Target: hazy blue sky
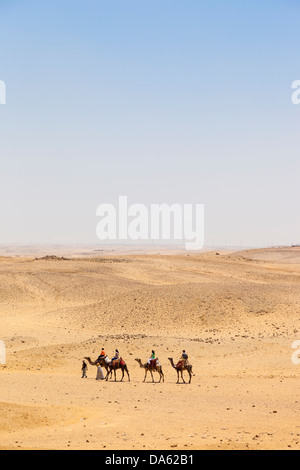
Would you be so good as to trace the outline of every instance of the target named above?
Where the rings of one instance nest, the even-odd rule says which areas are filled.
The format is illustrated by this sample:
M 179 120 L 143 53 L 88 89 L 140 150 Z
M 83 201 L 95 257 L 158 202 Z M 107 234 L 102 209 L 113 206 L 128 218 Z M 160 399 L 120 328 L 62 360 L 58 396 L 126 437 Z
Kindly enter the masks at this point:
M 291 103 L 291 83 L 300 78 L 299 54 L 300 36 L 299 20 L 300 8 L 296 0 L 57 0 L 0 0 L 0 77 L 7 85 L 7 104 L 0 107 L 0 243 L 96 242 L 96 207 L 103 202 L 116 203 L 119 195 L 127 195 L 130 203 L 205 203 L 205 237 L 207 245 L 259 245 L 300 243 L 300 157 L 300 107 Z

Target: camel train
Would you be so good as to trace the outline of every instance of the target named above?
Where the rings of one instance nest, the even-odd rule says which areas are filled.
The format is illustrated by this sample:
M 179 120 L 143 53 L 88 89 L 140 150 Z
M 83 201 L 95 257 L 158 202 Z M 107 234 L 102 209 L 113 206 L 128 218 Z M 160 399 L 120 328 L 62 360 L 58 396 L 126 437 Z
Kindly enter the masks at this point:
M 111 360 L 107 357 L 103 348 L 100 355 L 94 362 L 90 357 L 83 358 L 92 366 L 96 366 L 98 370 L 96 379 L 103 379 L 107 381 L 111 377 L 114 371 L 114 379 L 116 382 L 116 371 L 121 370 L 122 374 L 121 381 L 123 381 L 126 372 L 129 382 L 130 380 L 130 376 L 128 368 L 124 360 L 118 355 Z M 145 382 L 149 371 L 153 383 L 155 382 L 153 372 L 158 373 L 159 377 L 158 384 L 162 380 L 164 383 L 164 375 L 160 361 L 155 357 L 154 350 L 148 361 L 144 363 L 138 358 L 135 359 L 141 368 L 145 370 L 145 373 L 143 382 Z M 168 358 L 172 367 L 177 371 L 177 384 L 180 383 L 180 377 L 183 383 L 186 383 L 183 376 L 183 372 L 186 371 L 189 377 L 189 383 L 190 385 L 193 374 L 192 369 L 193 366 L 189 363 L 187 354 L 184 350 L 178 362 L 175 364 L 172 357 Z M 107 372 L 105 377 L 102 371 L 102 367 Z

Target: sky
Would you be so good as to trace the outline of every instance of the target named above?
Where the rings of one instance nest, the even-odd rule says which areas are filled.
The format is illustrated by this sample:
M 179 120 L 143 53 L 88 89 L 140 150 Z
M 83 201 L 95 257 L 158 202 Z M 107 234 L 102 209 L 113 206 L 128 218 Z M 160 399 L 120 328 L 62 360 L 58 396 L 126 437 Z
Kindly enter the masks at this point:
M 300 106 L 292 103 L 292 82 L 300 79 L 299 54 L 300 35 L 299 22 L 300 5 L 296 0 L 130 0 L 0 0 L 0 80 L 6 83 L 6 104 L 0 104 L 0 244 L 59 243 L 98 244 L 96 208 L 103 203 L 117 204 L 119 196 L 127 195 L 129 203 L 205 204 L 205 245 L 210 246 L 264 246 L 300 243 L 299 190 L 300 160 Z

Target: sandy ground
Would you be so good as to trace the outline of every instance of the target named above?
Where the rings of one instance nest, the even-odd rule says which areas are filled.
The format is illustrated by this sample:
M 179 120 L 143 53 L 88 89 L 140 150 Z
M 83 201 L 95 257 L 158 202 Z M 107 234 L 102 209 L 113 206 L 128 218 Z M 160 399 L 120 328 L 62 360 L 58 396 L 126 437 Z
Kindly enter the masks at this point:
M 300 338 L 300 248 L 257 250 L 235 253 L 219 252 L 159 255 L 116 255 L 66 259 L 23 257 L 0 257 L 0 338 L 7 343 L 7 366 L 0 366 L 0 449 L 151 449 L 300 449 L 299 381 L 300 367 L 292 362 L 292 343 Z M 128 366 L 131 380 L 120 381 L 121 376 L 118 371 L 117 381 L 96 381 L 96 367 L 89 366 L 87 379 L 81 379 L 81 364 L 84 356 L 97 357 L 103 345 L 110 357 L 117 347 Z M 150 376 L 143 382 L 144 375 L 135 358 L 146 362 L 153 348 L 163 366 L 166 381 L 152 384 Z M 187 349 L 194 373 L 191 384 L 176 384 L 177 376 L 168 359 L 172 356 L 176 362 L 183 348 Z

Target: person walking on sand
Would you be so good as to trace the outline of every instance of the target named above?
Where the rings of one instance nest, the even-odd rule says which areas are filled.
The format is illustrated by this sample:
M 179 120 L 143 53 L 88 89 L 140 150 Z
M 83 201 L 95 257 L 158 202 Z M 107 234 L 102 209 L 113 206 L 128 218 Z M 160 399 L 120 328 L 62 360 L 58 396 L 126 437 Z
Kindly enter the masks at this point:
M 97 371 L 96 380 L 103 380 L 105 378 L 104 375 L 103 370 L 100 364 L 98 364 L 97 367 Z
M 87 376 L 86 372 L 88 368 L 88 367 L 85 361 L 83 361 L 82 364 L 82 369 L 81 367 L 82 373 L 82 378 L 87 378 Z

